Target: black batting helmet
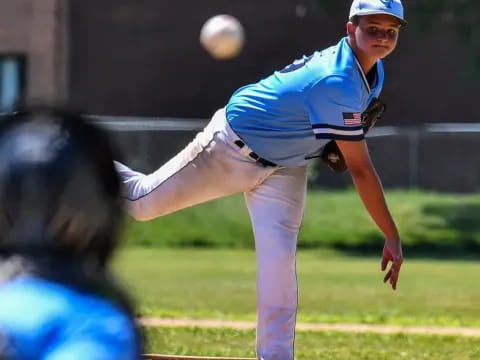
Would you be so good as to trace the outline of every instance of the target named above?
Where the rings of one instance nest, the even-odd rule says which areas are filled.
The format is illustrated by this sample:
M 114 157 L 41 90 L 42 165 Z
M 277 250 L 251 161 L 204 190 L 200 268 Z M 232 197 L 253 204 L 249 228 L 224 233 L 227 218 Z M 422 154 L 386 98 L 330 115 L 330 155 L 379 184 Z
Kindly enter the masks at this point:
M 117 244 L 119 225 L 122 219 L 119 200 L 120 184 L 113 163 L 113 152 L 110 142 L 102 130 L 88 123 L 81 115 L 55 108 L 38 107 L 25 109 L 0 118 L 0 251 L 9 254 L 32 254 L 58 251 L 73 254 L 76 258 L 93 260 L 102 266 L 106 264 Z

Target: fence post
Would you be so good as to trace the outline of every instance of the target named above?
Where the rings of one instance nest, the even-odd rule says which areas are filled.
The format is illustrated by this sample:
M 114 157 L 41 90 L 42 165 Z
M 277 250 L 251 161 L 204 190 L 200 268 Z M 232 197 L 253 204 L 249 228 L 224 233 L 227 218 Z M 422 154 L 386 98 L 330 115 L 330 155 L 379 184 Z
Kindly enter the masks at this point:
M 412 189 L 418 188 L 419 182 L 419 166 L 418 168 L 419 160 L 419 141 L 420 133 L 418 127 L 413 127 L 415 128 L 410 128 L 407 132 L 408 142 L 409 146 L 409 150 L 408 154 L 409 156 L 408 160 L 409 182 L 409 188 Z

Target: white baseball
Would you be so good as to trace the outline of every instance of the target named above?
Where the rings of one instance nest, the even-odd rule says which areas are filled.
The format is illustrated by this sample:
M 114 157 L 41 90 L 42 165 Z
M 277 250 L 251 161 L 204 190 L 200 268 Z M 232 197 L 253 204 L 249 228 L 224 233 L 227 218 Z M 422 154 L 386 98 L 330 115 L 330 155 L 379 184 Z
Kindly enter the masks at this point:
M 205 22 L 200 32 L 200 43 L 215 59 L 224 60 L 236 57 L 242 50 L 245 39 L 244 30 L 242 25 L 235 17 L 228 15 L 216 15 Z

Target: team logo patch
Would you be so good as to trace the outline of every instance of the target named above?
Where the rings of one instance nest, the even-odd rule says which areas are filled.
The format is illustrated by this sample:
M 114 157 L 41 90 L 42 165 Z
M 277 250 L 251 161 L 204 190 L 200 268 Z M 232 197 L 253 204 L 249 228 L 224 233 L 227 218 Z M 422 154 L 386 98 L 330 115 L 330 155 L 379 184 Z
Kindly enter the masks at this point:
M 387 8 L 391 8 L 392 6 L 392 4 L 393 0 L 380 0 Z
M 360 125 L 362 121 L 361 117 L 361 113 L 344 112 L 343 115 L 344 125 L 348 126 L 355 125 Z

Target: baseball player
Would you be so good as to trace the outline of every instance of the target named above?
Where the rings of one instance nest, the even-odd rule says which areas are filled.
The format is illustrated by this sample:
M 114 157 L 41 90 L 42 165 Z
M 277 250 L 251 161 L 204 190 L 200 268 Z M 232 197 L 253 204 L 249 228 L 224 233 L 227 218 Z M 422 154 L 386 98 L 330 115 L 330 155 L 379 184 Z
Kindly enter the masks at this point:
M 384 278 L 395 290 L 402 261 L 401 243 L 397 229 L 385 202 L 382 186 L 371 162 L 365 141 L 361 117 L 368 104 L 380 94 L 384 79 L 382 60 L 396 48 L 400 27 L 405 24 L 401 0 L 353 0 L 346 28 L 347 35 L 335 45 L 302 58 L 256 83 L 244 86 L 234 93 L 225 107 L 217 111 L 210 122 L 185 149 L 153 173 L 145 175 L 117 162 L 116 166 L 123 181 L 126 194 L 128 211 L 136 219 L 146 221 L 203 202 L 239 192 L 244 193 L 254 232 L 258 272 L 257 285 L 257 358 L 265 360 L 293 360 L 297 297 L 296 267 L 295 263 L 296 243 L 304 209 L 307 179 L 307 165 L 311 159 L 318 156 L 327 142 L 334 140 L 343 155 L 357 190 L 367 210 L 385 237 L 381 269 L 386 270 L 388 263 L 393 262 Z
M 80 116 L 53 109 L 26 109 L 0 119 L 0 359 L 17 360 L 132 360 L 141 358 L 141 341 L 133 316 L 132 305 L 122 289 L 115 282 L 108 270 L 111 257 L 118 244 L 117 232 L 122 219 L 120 207 L 120 181 L 113 165 L 112 151 L 103 132 L 83 122 Z

